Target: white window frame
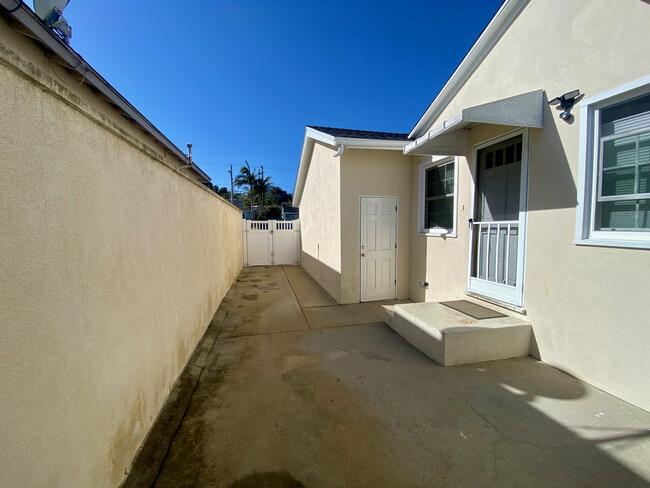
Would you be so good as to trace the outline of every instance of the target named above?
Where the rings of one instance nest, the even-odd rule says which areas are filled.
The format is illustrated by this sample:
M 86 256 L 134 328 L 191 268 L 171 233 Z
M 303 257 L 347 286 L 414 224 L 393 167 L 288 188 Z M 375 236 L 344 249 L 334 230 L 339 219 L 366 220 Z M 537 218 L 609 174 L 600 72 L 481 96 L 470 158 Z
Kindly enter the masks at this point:
M 458 188 L 458 157 L 440 156 L 442 157 L 434 157 L 420 164 L 419 168 L 418 223 L 419 234 L 432 237 L 457 237 L 457 210 Z M 453 205 L 452 215 L 453 219 L 453 227 L 451 230 L 440 228 L 425 228 L 425 211 L 426 189 L 426 170 L 436 166 L 447 164 L 454 162 L 454 182 Z
M 576 231 L 574 243 L 580 245 L 650 249 L 650 231 L 603 231 L 595 230 L 596 202 L 598 193 L 599 149 L 600 142 L 599 133 L 600 110 L 623 101 L 650 93 L 650 75 L 582 101 L 580 111 L 580 137 L 579 160 L 578 199 L 576 218 Z

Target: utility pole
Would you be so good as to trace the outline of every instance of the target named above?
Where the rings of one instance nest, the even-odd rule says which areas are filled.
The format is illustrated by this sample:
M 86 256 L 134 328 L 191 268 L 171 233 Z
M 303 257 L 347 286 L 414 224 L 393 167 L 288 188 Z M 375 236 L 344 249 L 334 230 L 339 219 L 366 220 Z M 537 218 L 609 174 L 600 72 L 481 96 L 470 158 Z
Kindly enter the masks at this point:
M 230 164 L 230 170 L 228 171 L 230 175 L 231 190 L 230 195 L 230 201 L 231 205 L 233 202 L 233 179 L 232 164 Z
M 261 204 L 261 211 L 263 214 L 264 210 L 264 205 L 265 193 L 263 189 L 262 193 Z M 264 172 L 263 165 L 261 165 L 261 171 L 262 185 L 264 185 Z

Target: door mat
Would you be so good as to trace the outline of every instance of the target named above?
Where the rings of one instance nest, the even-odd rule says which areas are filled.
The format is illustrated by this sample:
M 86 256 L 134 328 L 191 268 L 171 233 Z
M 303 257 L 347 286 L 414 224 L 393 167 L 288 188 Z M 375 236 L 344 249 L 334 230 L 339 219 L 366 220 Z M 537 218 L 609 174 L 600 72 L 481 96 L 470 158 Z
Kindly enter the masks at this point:
M 491 318 L 506 317 L 504 314 L 487 308 L 465 300 L 441 302 L 441 304 L 465 314 L 478 320 Z

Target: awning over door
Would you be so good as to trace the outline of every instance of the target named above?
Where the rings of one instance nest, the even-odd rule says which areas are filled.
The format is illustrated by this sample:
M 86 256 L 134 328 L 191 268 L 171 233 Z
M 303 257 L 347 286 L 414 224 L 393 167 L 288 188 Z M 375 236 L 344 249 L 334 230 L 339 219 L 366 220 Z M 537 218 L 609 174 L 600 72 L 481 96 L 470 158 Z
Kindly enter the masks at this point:
M 521 127 L 543 128 L 544 94 L 543 90 L 535 91 L 464 109 L 455 117 L 446 121 L 440 126 L 431 130 L 405 147 L 404 153 L 416 155 L 465 155 L 469 152 L 468 143 L 468 129 L 472 126 L 479 124 L 503 125 Z

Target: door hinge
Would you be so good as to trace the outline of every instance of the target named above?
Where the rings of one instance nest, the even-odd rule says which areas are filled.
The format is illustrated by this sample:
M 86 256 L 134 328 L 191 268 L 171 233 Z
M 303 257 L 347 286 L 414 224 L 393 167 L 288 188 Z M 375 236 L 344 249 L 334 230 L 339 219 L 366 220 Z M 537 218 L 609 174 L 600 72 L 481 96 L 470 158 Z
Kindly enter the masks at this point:
M 396 212 L 398 209 L 397 205 L 395 208 Z
M 394 283 L 396 286 L 396 280 L 395 278 Z
M 395 249 L 397 249 L 397 243 L 395 243 Z

